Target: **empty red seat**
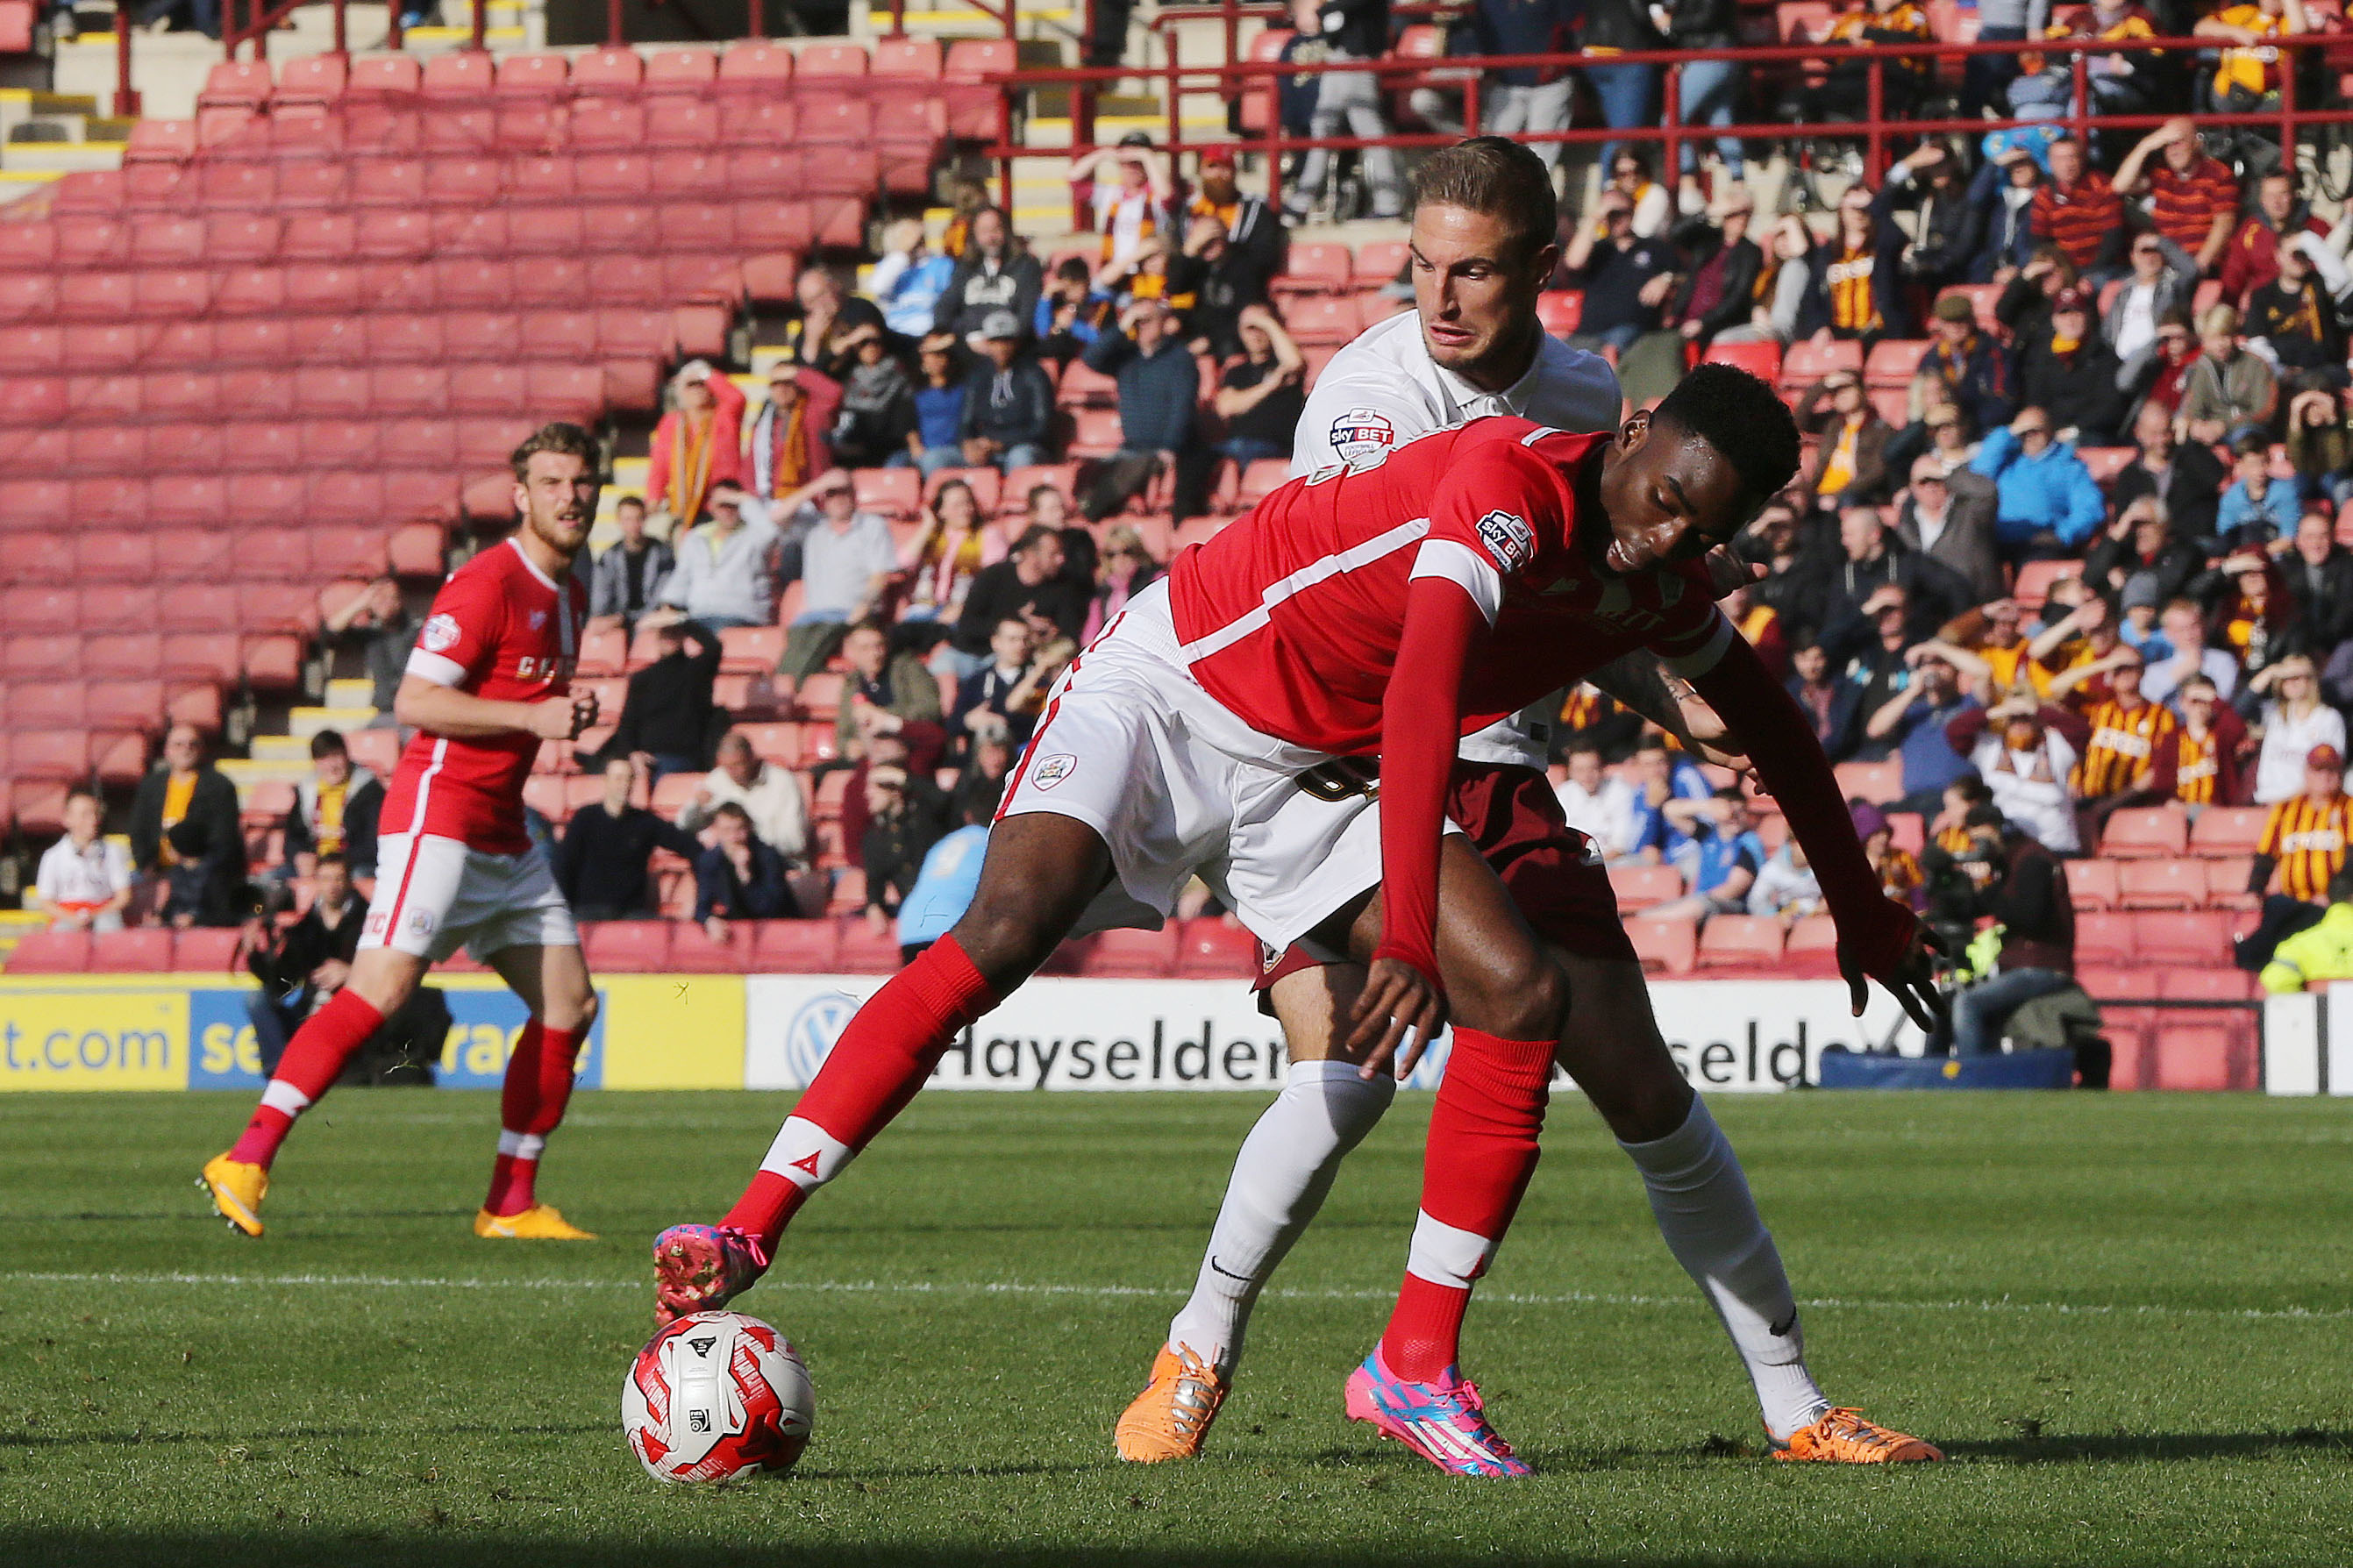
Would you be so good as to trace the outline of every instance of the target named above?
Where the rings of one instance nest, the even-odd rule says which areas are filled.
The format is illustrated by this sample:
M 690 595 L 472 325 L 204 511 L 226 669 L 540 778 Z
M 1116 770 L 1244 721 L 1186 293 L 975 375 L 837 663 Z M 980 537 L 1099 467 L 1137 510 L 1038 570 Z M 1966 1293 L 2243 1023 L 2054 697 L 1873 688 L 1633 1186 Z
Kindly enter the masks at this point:
M 1292 302 L 1286 311 L 1286 320 L 1294 339 L 1301 344 L 1344 344 L 1353 340 L 1362 329 L 1362 314 L 1355 295 L 1338 295 L 1303 298 Z
M 327 102 L 342 97 L 349 84 L 350 66 L 345 56 L 329 53 L 289 60 L 280 70 L 272 102 L 278 106 Z
M 1768 968 L 1779 963 L 1785 942 L 1779 922 L 1767 917 L 1719 914 L 1710 917 L 1700 932 L 1695 962 L 1701 969 L 1729 967 Z
M 715 942 L 705 929 L 690 923 L 675 924 L 664 967 L 673 972 L 735 973 L 751 970 L 757 936 L 753 922 L 732 922 L 722 939 Z
M 1825 914 L 1805 917 L 1794 922 L 1787 932 L 1779 969 L 1790 978 L 1834 978 L 1837 974 L 1837 932 L 1834 919 Z
M 1118 929 L 1100 932 L 1084 958 L 1082 971 L 1088 975 L 1102 977 L 1163 978 L 1172 974 L 1178 958 L 1178 930 L 1173 922 L 1157 931 Z
M 2118 903 L 2126 910 L 2183 910 L 2198 908 L 2205 904 L 2208 889 L 2206 863 L 2200 860 L 2170 858 L 2127 859 L 2118 864 Z
M 2119 864 L 2106 860 L 2088 858 L 2066 862 L 2065 871 L 2073 907 L 2079 911 L 2117 908 L 2121 895 Z
M 90 947 L 87 973 L 164 974 L 172 970 L 172 931 L 165 928 L 137 928 L 95 935 Z
M 2164 964 L 2211 965 L 2230 960 L 2234 917 L 2226 910 L 2181 910 L 2132 914 L 2134 948 L 2142 961 Z M 2083 951 L 2080 929 L 2077 951 Z
M 77 728 L 39 730 L 22 729 L 12 731 L 9 742 L 9 762 L 16 777 L 75 782 L 86 779 L 90 771 L 85 736 L 77 724 Z
M 1235 979 L 1257 973 L 1261 950 L 1256 938 L 1246 929 L 1221 918 L 1202 918 L 1183 921 L 1179 930 L 1176 973 L 1182 978 Z
M 240 932 L 233 929 L 192 928 L 172 933 L 170 966 L 174 972 L 191 974 L 237 973 L 242 966 L 238 963 Z
M 2263 806 L 2209 806 L 2203 809 L 2190 827 L 2187 844 L 2192 853 L 2201 856 L 2253 855 L 2259 841 L 2270 810 Z
M 659 973 L 669 965 L 670 942 L 670 922 L 660 921 L 619 921 L 587 923 L 582 927 L 586 959 L 593 970 L 607 973 Z
M 831 919 L 812 920 L 780 920 L 752 922 L 752 966 L 761 973 L 824 973 L 835 969 L 839 949 L 839 929 Z
M 79 973 L 89 972 L 93 938 L 88 931 L 30 931 L 18 939 L 8 959 L 8 972 L 13 974 L 58 973 Z
M 405 54 L 363 58 L 351 64 L 347 91 L 353 96 L 413 94 L 420 89 L 422 71 L 419 57 Z
M 258 108 L 271 98 L 273 90 L 270 69 L 267 60 L 228 60 L 215 63 L 196 100 L 200 108 L 238 107 Z
M 554 97 L 565 93 L 569 87 L 570 63 L 562 54 L 542 52 L 512 55 L 496 62 L 494 90 L 499 97 Z
M 2076 953 L 2078 963 L 2127 964 L 2134 961 L 2137 953 L 2135 917 L 2121 913 L 2078 913 L 2074 916 Z
M 1877 342 L 1866 356 L 1862 369 L 1866 384 L 1873 388 L 1905 389 L 1916 373 L 1921 359 L 1932 345 L 1928 340 L 1903 340 L 1888 339 Z
M 1640 915 L 1626 921 L 1625 930 L 1644 969 L 1675 974 L 1689 973 L 1697 964 L 1698 928 L 1688 919 L 1656 919 Z
M 1782 357 L 1780 346 L 1774 342 L 1753 342 L 1712 343 L 1702 355 L 1704 362 L 1735 365 L 1769 382 L 1777 380 L 1780 371 Z
M 641 88 L 644 77 L 643 58 L 631 48 L 607 45 L 591 50 L 572 61 L 570 79 L 574 92 L 584 95 L 631 95 Z
M 774 93 L 786 89 L 794 78 L 795 60 L 792 51 L 783 44 L 749 40 L 731 44 L 719 58 L 714 79 L 722 90 L 733 94 Z
M 1859 797 L 1877 805 L 1900 799 L 1903 794 L 1901 761 L 1892 759 L 1882 763 L 1853 762 L 1838 764 L 1834 771 L 1841 795 L 1850 799 Z
M 2118 858 L 2179 857 L 2187 850 L 2188 828 L 2187 814 L 2177 805 L 2122 809 L 2110 816 L 2101 836 L 2100 849 L 2104 856 Z
M 1621 910 L 1637 910 L 1683 896 L 1683 889 L 1681 874 L 1672 866 L 1629 863 L 1610 867 L 1607 875 Z
M 1836 370 L 1858 374 L 1863 369 L 1863 349 L 1859 342 L 1836 341 L 1821 345 L 1807 340 L 1791 343 L 1784 353 L 1779 381 L 1784 387 L 1809 388 Z

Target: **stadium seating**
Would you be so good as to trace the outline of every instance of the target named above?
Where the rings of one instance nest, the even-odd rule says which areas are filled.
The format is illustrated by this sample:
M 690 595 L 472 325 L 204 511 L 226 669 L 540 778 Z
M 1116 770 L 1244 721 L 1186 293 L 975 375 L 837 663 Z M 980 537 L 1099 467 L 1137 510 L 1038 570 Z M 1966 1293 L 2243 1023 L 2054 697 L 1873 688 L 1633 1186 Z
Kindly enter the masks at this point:
M 945 133 L 936 43 L 899 39 L 870 71 L 865 47 L 816 46 L 797 74 L 787 49 L 759 42 L 723 50 L 598 48 L 574 61 L 558 53 L 224 61 L 213 68 L 191 121 L 146 121 L 135 128 L 124 170 L 73 174 L 52 187 L 47 216 L 11 225 L 0 252 L 0 372 L 11 375 L 10 406 L 0 415 L 0 583 L 91 586 L 60 635 L 114 636 L 98 605 L 149 583 L 315 582 L 340 572 L 441 570 L 441 530 L 458 523 L 474 480 L 491 480 L 521 432 L 554 416 L 596 423 L 608 408 L 645 409 L 675 356 L 717 355 L 756 269 L 765 288 L 789 289 L 797 254 L 814 245 L 860 243 L 868 200 L 886 189 L 919 191 Z M 311 611 L 289 620 L 280 601 L 219 595 L 226 620 L 209 630 L 225 641 L 111 643 L 98 650 L 110 678 L 185 678 L 290 689 Z M 998 50 L 961 56 L 964 83 L 1002 64 Z M 175 596 L 140 629 L 175 627 L 188 596 Z M 493 517 L 503 515 L 503 480 L 479 486 Z M 62 766 L 58 745 L 36 742 L 43 769 Z

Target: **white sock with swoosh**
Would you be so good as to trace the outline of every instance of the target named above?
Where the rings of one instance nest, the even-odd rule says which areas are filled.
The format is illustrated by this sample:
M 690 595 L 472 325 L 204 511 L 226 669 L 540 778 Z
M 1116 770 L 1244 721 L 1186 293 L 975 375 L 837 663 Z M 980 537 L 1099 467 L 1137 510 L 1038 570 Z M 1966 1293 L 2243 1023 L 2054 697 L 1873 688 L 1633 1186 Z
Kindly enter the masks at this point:
M 1395 1081 L 1385 1075 L 1367 1082 L 1345 1061 L 1293 1062 L 1284 1089 L 1260 1118 L 1240 1148 L 1192 1296 L 1170 1324 L 1169 1340 L 1228 1372 L 1239 1359 L 1249 1313 L 1259 1292 L 1324 1201 L 1343 1160 L 1379 1120 L 1394 1098 Z

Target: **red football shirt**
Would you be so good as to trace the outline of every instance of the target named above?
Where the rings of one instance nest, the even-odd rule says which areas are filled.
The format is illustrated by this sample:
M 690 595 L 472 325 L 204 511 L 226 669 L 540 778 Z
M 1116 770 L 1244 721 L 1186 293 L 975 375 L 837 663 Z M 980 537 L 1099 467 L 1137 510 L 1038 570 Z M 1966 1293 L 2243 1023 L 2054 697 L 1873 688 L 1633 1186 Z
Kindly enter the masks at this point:
M 1733 634 L 1709 597 L 1704 570 L 1697 563 L 1629 577 L 1606 576 L 1594 563 L 1611 539 L 1595 491 L 1606 434 L 1566 435 L 1515 417 L 1488 417 L 1417 438 L 1377 464 L 1329 468 L 1286 484 L 1206 544 L 1181 556 L 1171 573 L 1171 604 L 1182 652 L 1206 690 L 1265 734 L 1336 754 L 1377 752 L 1411 579 L 1436 576 L 1459 584 L 1478 606 L 1491 629 L 1484 654 L 1465 669 L 1459 716 L 1462 733 L 1480 729 L 1628 651 L 1648 647 L 1665 658 L 1709 663 Z
M 533 701 L 567 693 L 576 658 L 579 628 L 586 618 L 587 594 L 575 576 L 558 588 L 512 540 L 481 552 L 450 576 L 439 590 L 406 665 L 406 673 L 491 700 Z M 522 789 L 542 742 L 521 731 L 483 739 L 458 739 L 417 731 L 405 749 L 380 813 L 381 832 L 432 835 L 457 839 L 480 853 L 520 854 L 531 847 L 523 826 Z

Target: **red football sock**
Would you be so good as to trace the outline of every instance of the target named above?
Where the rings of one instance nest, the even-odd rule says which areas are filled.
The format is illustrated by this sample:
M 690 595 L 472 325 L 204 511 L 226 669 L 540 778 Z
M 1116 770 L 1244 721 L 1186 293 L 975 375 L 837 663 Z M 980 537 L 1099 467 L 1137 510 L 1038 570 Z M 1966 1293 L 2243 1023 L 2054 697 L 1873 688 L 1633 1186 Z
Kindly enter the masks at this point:
M 1457 1027 L 1428 1133 L 1420 1213 L 1399 1299 L 1382 1342 L 1383 1361 L 1395 1375 L 1411 1381 L 1433 1381 L 1459 1361 L 1461 1326 L 1473 1281 L 1485 1270 L 1535 1169 L 1556 1046 L 1553 1041 L 1524 1042 Z
M 792 1120 L 813 1124 L 836 1146 L 820 1161 L 813 1159 L 802 1167 L 812 1179 L 804 1184 L 765 1166 L 721 1224 L 759 1236 L 770 1251 L 809 1188 L 830 1176 L 852 1152 L 861 1149 L 912 1100 L 957 1034 L 995 1005 L 998 999 L 952 935 L 935 943 L 873 995 L 853 1017 L 795 1109 Z
M 340 991 L 305 1022 L 290 1040 L 248 1128 L 228 1154 L 232 1160 L 269 1166 L 299 1114 L 324 1094 L 351 1056 L 383 1025 L 383 1015 L 349 987 Z
M 512 1215 L 535 1205 L 535 1176 L 546 1136 L 560 1123 L 574 1084 L 575 1060 L 583 1037 L 582 1031 L 549 1029 L 534 1017 L 526 1024 L 511 1056 L 502 1085 L 501 1141 L 484 1207 L 494 1215 Z

